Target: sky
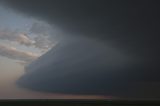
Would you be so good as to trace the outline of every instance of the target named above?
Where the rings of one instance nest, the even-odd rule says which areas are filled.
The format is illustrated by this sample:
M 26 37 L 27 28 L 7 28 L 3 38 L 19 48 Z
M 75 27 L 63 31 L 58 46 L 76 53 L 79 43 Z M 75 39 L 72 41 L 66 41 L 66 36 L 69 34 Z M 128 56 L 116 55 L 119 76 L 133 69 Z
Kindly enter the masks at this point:
M 33 36 L 35 34 L 31 32 L 30 31 L 31 27 L 36 23 L 41 24 L 41 22 L 34 19 L 33 18 L 25 17 L 22 15 L 18 14 L 10 9 L 1 5 L 0 8 L 0 54 L 0 69 L 1 67 L 0 74 L 1 81 L 0 86 L 0 91 L 1 99 L 14 98 L 20 98 L 24 96 L 23 90 L 17 90 L 15 83 L 15 82 L 24 72 L 24 66 L 34 60 L 38 57 L 43 54 L 42 51 L 42 49 L 37 48 L 34 46 L 28 46 L 27 44 L 30 39 L 26 38 L 29 36 Z M 14 97 L 15 94 L 20 95 L 19 97 Z M 24 35 L 27 33 L 27 36 Z
M 91 95 L 81 96 L 67 95 L 55 93 L 54 94 L 48 93 L 43 93 L 29 90 L 20 88 L 16 86 L 16 80 L 25 73 L 24 67 L 28 64 L 35 60 L 40 56 L 46 52 L 52 47 L 56 44 L 55 43 L 49 41 L 51 40 L 46 39 L 48 35 L 50 32 L 49 28 L 50 26 L 46 23 L 45 22 L 31 17 L 27 17 L 12 10 L 7 7 L 0 5 L 0 57 L 0 99 L 47 99 L 55 99 L 62 98 L 60 99 L 79 98 L 103 98 L 105 97 L 97 96 L 89 96 Z M 34 41 L 34 37 L 37 37 L 38 35 L 39 39 L 35 40 Z M 36 44 L 31 44 L 34 43 Z
M 2 0 L 2 5 L 0 11 L 2 24 L 0 26 L 0 51 L 0 55 L 5 59 L 9 59 L 16 61 L 17 67 L 23 64 L 25 73 L 16 80 L 16 83 L 19 88 L 24 88 L 39 92 L 59 93 L 81 95 L 111 95 L 117 97 L 131 97 L 142 98 L 149 97 L 153 98 L 160 97 L 158 88 L 159 86 L 159 61 L 160 57 L 159 55 L 160 51 L 159 46 L 159 26 L 160 22 L 159 7 L 159 2 L 155 0 L 137 0 L 131 1 L 121 0 L 66 0 L 48 0 L 42 1 L 18 0 L 14 1 L 10 0 Z M 152 90 L 157 92 L 155 93 L 148 93 Z M 150 88 L 150 84 L 155 87 Z M 148 92 L 147 94 L 143 92 L 142 91 Z
M 51 48 L 48 46 L 52 46 L 52 45 L 48 39 L 47 36 L 48 36 L 47 34 L 45 39 L 45 37 L 41 37 L 44 33 L 41 35 L 38 35 L 37 28 L 42 27 L 48 27 L 50 26 L 46 24 L 45 26 L 45 23 L 41 21 L 28 17 L 24 17 L 23 15 L 20 15 L 8 8 L 1 5 L 0 10 L 0 33 L 0 47 L 1 51 L 2 51 L 0 55 L 9 59 L 11 59 L 20 64 L 23 63 L 27 63 L 27 64 L 43 54 L 44 53 Z M 46 30 L 46 34 L 49 33 L 49 30 Z M 37 40 L 37 36 L 40 36 L 39 38 Z M 4 58 L 0 59 L 3 61 Z

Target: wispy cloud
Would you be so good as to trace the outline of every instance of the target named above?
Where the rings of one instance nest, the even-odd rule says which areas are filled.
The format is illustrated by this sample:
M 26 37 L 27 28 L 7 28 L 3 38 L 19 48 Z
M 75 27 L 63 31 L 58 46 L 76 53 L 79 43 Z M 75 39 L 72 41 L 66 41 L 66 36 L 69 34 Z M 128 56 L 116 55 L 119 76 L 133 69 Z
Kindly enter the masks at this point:
M 48 49 L 53 47 L 53 39 L 50 39 L 50 36 L 53 35 L 53 30 L 49 24 L 41 22 L 35 22 L 35 24 L 34 22 L 29 30 L 31 34 L 32 33 L 38 36 L 34 37 L 34 41 L 35 41 L 34 45 L 37 49 L 38 48 L 42 49 L 42 51 L 47 51 Z M 54 35 L 56 36 L 56 32 Z
M 51 33 L 53 29 L 51 29 L 51 26 L 49 24 L 41 22 L 37 22 L 33 23 L 30 29 L 30 33 L 31 32 L 35 34 L 40 35 L 49 36 Z
M 0 39 L 5 40 L 7 40 L 13 42 L 17 42 L 26 46 L 30 46 L 33 45 L 34 41 L 27 36 L 27 34 L 18 32 L 19 31 L 14 31 L 7 29 L 3 29 L 5 30 L 0 30 Z
M 17 61 L 15 62 L 23 66 L 27 66 L 29 63 L 30 62 L 21 61 Z
M 22 45 L 29 46 L 31 46 L 37 48 L 43 52 L 47 51 L 49 48 L 53 47 L 53 41 L 52 43 L 49 39 L 49 35 L 48 36 L 47 33 L 49 34 L 49 31 L 44 27 L 44 32 L 41 31 L 41 29 L 43 29 L 42 25 L 38 26 L 40 24 L 34 25 L 36 24 L 33 24 L 30 29 L 31 33 L 36 34 L 34 35 L 36 36 L 31 38 L 25 31 L 25 33 L 19 32 L 15 30 L 16 31 L 9 30 L 11 29 L 6 29 L 0 30 L 0 38 L 1 40 L 5 40 L 18 43 Z
M 28 46 L 29 46 L 33 45 L 34 41 L 29 38 L 26 34 L 20 33 L 22 34 L 19 34 L 16 40 L 18 42 L 21 44 Z
M 31 52 L 27 52 L 21 51 L 13 47 L 6 46 L 4 45 L 0 45 L 0 55 L 8 58 L 21 61 L 26 62 L 30 62 L 34 60 L 38 57 L 40 56 Z
M 0 46 L 0 55 L 6 57 L 11 58 L 9 59 L 19 60 L 16 62 L 22 65 L 26 65 L 33 61 L 34 60 L 45 53 L 54 46 L 55 43 L 53 41 L 50 37 L 52 30 L 50 25 L 42 22 L 37 21 L 31 25 L 28 30 L 24 31 L 23 30 L 19 31 L 20 30 L 6 29 L 0 29 L 0 40 L 9 42 L 10 43 L 17 44 L 12 47 L 10 47 L 6 45 L 7 43 L 5 42 L 1 43 Z M 29 52 L 22 51 L 15 48 L 20 48 L 18 47 L 22 45 L 33 49 L 37 48 L 39 53 L 40 51 L 40 54 L 38 55 L 28 51 Z

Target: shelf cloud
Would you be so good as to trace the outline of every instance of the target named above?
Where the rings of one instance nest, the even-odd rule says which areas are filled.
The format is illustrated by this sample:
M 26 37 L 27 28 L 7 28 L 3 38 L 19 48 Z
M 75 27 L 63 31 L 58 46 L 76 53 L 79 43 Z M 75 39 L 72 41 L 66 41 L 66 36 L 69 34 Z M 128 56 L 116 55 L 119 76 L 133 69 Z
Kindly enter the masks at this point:
M 91 93 L 89 94 L 98 93 L 121 93 L 123 95 L 128 94 L 124 88 L 135 81 L 152 81 L 156 80 L 160 81 L 159 76 L 159 61 L 160 57 L 159 44 L 159 23 L 160 25 L 159 6 L 156 0 L 136 0 L 132 1 L 118 0 L 51 0 L 42 0 L 38 1 L 28 0 L 3 0 L 2 3 L 7 6 L 27 16 L 29 16 L 46 21 L 48 23 L 53 27 L 55 27 L 63 32 L 59 35 L 63 38 L 56 47 L 53 48 L 28 66 L 29 71 L 18 81 L 19 85 L 36 90 L 52 92 L 77 93 Z M 36 33 L 46 33 L 43 27 L 38 26 L 35 24 L 31 30 Z M 50 40 L 54 40 L 54 30 L 50 35 Z M 37 38 L 38 45 L 42 44 L 40 38 Z

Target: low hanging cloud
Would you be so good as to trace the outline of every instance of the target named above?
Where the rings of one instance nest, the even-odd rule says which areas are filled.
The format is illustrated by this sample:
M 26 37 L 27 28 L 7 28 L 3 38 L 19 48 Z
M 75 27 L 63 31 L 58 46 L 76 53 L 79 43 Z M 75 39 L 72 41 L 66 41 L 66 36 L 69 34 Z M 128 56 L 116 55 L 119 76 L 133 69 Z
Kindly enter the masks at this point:
M 34 60 L 38 57 L 40 56 L 31 52 L 27 52 L 21 51 L 13 47 L 6 46 L 4 45 L 0 45 L 0 55 L 8 58 L 21 61 L 26 62 L 30 62 Z

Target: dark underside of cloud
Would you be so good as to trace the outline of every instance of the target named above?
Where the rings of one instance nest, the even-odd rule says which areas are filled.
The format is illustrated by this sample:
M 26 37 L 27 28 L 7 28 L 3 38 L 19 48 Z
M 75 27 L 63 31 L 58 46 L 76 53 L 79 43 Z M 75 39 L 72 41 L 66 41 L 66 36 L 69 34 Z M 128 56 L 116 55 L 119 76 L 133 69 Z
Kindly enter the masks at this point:
M 82 94 L 100 94 L 123 95 L 128 94 L 126 89 L 134 82 L 160 81 L 159 75 L 160 73 L 159 61 L 160 57 L 159 55 L 160 51 L 159 34 L 160 17 L 159 12 L 159 1 L 153 0 L 135 0 L 131 1 L 127 0 L 41 0 L 37 1 L 23 0 L 4 0 L 3 3 L 5 3 L 9 6 L 25 14 L 44 20 L 62 30 L 66 34 L 64 38 L 69 38 L 64 40 L 58 45 L 42 56 L 26 68 L 26 73 L 18 82 L 19 85 L 29 88 L 42 91 L 67 93 Z

